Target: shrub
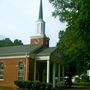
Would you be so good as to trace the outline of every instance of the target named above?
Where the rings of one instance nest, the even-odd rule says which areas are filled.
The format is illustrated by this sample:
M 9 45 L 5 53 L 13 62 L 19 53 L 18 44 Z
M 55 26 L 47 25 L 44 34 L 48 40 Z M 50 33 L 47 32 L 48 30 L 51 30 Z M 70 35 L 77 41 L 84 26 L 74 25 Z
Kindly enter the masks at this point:
M 46 83 L 42 82 L 41 82 L 40 86 L 40 90 L 46 90 Z
M 52 84 L 51 83 L 47 83 L 46 86 L 46 90 L 51 90 L 52 88 Z
M 14 82 L 17 87 L 22 88 L 30 88 L 31 86 L 31 81 L 19 80 L 17 80 Z
M 83 74 L 79 77 L 81 77 L 80 81 L 83 82 L 88 82 L 88 76 L 85 74 Z
M 14 82 L 17 87 L 24 89 L 24 88 L 28 88 L 32 90 L 51 90 L 52 86 L 52 84 L 51 83 L 47 83 L 41 82 L 41 83 L 38 81 L 32 81 L 32 82 L 28 80 L 17 80 Z
M 38 81 L 32 81 L 32 89 L 34 89 L 39 90 L 40 88 L 40 82 Z
M 80 78 L 78 77 L 76 77 L 75 80 L 75 82 L 79 83 L 80 82 Z

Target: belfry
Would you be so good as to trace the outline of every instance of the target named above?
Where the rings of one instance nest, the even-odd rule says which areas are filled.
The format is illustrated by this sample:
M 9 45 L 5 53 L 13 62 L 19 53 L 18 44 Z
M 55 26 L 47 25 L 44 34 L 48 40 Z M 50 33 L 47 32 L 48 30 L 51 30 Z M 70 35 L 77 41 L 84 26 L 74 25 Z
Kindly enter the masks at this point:
M 43 45 L 47 47 L 49 47 L 49 38 L 46 36 L 45 31 L 45 21 L 43 19 L 43 11 L 42 0 L 40 0 L 40 3 L 39 14 L 37 22 L 37 25 L 36 36 L 32 36 L 31 39 L 31 44 L 35 45 L 33 44 L 39 44 Z

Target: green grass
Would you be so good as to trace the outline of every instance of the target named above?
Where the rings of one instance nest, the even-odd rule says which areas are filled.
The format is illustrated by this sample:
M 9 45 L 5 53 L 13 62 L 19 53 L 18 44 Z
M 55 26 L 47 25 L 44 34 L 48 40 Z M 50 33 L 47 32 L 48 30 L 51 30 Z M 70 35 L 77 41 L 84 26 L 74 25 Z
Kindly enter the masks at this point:
M 72 88 L 70 90 L 90 90 L 90 86 L 89 83 L 86 83 L 86 82 L 76 83 L 72 85 Z M 68 89 L 69 90 L 69 89 Z

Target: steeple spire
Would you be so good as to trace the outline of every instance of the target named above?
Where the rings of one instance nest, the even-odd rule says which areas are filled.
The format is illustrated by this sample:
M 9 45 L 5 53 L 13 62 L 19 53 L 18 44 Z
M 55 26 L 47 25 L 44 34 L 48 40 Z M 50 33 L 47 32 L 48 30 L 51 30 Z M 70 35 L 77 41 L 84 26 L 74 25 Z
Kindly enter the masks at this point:
M 39 13 L 39 19 L 43 19 L 43 11 L 42 4 L 42 0 L 40 0 L 40 4 Z
M 42 6 L 43 8 L 42 4 L 42 0 L 40 0 L 40 6 L 39 11 L 39 15 L 37 23 L 37 34 L 40 35 L 45 35 L 45 23 L 43 19 L 43 10 Z

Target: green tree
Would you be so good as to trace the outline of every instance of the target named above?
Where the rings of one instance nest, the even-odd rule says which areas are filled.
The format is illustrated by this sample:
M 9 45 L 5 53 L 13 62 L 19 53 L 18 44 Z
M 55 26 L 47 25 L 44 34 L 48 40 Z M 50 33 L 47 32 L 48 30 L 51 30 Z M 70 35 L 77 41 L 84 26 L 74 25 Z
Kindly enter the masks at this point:
M 14 40 L 14 45 L 23 45 L 22 41 L 17 39 Z
M 13 40 L 15 41 L 13 42 L 8 38 L 4 38 L 6 39 L 0 40 L 0 47 L 10 46 L 23 45 L 22 41 L 17 39 Z
M 9 46 L 13 46 L 13 42 L 8 38 L 3 39 L 5 40 L 0 40 L 0 47 Z
M 59 20 L 63 22 L 67 22 L 67 27 L 65 31 L 61 31 L 59 34 L 59 41 L 57 45 L 60 50 L 60 52 L 62 55 L 66 63 L 65 63 L 68 70 L 69 73 L 69 70 L 72 75 L 79 74 L 83 73 L 86 69 L 87 63 L 87 61 L 90 62 L 89 60 L 90 54 L 89 56 L 90 51 L 89 47 L 90 43 L 90 31 L 89 33 L 90 25 L 89 27 L 90 23 L 90 0 L 49 0 L 52 5 L 53 3 L 53 5 L 55 9 L 53 13 L 53 16 L 58 17 L 59 17 Z M 72 69 L 74 70 L 71 70 Z M 75 72 L 72 72 L 73 71 Z

